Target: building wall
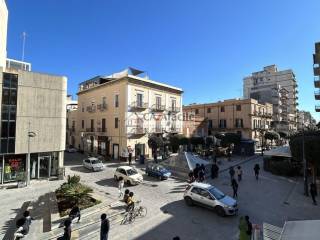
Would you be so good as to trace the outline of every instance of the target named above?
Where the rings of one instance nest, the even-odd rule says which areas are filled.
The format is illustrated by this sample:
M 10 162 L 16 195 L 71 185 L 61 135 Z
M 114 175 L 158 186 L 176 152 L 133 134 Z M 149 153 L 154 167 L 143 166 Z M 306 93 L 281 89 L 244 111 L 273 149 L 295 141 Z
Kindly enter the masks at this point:
M 65 150 L 65 139 L 66 117 L 65 107 L 66 105 L 66 99 L 67 81 L 66 77 L 56 76 L 24 71 L 18 71 L 18 88 L 17 109 L 16 132 L 16 143 L 15 152 L 16 154 L 28 152 L 27 139 L 27 133 L 29 129 L 37 134 L 31 141 L 30 148 L 31 152 L 38 152 L 61 151 Z
M 183 122 L 184 126 L 183 132 L 186 133 L 191 131 L 190 135 L 204 136 L 213 135 L 218 132 L 235 132 L 233 133 L 241 132 L 242 138 L 259 140 L 260 134 L 257 129 L 266 127 L 262 125 L 267 125 L 269 127 L 271 123 L 272 109 L 272 104 L 259 104 L 255 99 L 248 99 L 240 100 L 234 99 L 232 100 L 226 100 L 222 102 L 204 104 L 185 106 L 183 108 L 184 114 L 195 114 L 194 128 L 190 127 L 187 130 L 186 124 L 190 125 L 190 121 Z M 226 120 L 226 127 L 222 127 L 220 124 L 220 120 Z M 236 124 L 237 119 L 242 119 L 242 127 L 241 124 L 241 120 L 238 120 L 239 125 Z M 237 105 L 240 106 L 241 110 L 237 110 Z M 209 121 L 212 121 L 212 127 L 208 126 L 210 125 Z M 221 111 L 223 107 L 225 111 Z
M 6 58 L 7 54 L 6 50 L 7 40 L 7 32 L 8 14 L 8 10 L 6 5 L 5 0 L 0 0 L 0 69 L 1 67 L 5 68 L 6 64 Z

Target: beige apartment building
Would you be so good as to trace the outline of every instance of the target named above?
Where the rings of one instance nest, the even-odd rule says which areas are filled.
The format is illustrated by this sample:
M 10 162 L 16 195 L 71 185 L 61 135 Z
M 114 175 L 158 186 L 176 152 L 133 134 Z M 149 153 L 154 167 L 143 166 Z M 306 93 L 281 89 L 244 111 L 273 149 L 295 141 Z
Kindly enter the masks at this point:
M 86 81 L 79 84 L 78 101 L 78 110 L 68 112 L 68 127 L 74 130 L 70 137 L 75 147 L 88 152 L 99 154 L 105 156 L 110 156 L 116 159 L 127 156 L 129 146 L 133 151 L 133 156 L 137 157 L 141 155 L 148 157 L 152 154 L 148 146 L 148 140 L 150 135 L 155 134 L 165 136 L 182 132 L 182 89 L 171 86 L 150 80 L 146 77 L 140 77 L 143 72 L 133 69 L 127 69 L 121 72 L 113 74 L 109 76 L 99 76 Z
M 269 128 L 271 125 L 273 109 L 272 104 L 266 103 L 261 105 L 256 99 L 233 99 L 216 102 L 217 103 L 198 104 L 194 104 L 186 106 L 183 106 L 184 119 L 189 120 L 184 122 L 183 132 L 187 137 L 194 136 L 202 136 L 204 137 L 223 132 L 230 132 L 239 133 L 243 139 L 251 139 L 260 142 L 261 140 L 261 136 L 260 132 Z

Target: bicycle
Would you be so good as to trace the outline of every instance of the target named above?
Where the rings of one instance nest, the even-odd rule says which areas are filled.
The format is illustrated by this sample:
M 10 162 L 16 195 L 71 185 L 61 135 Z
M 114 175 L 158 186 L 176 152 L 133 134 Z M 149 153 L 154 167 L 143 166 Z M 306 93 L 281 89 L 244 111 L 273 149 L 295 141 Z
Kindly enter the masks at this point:
M 127 223 L 129 224 L 134 222 L 136 217 L 145 217 L 147 214 L 147 208 L 142 206 L 139 206 L 139 203 L 142 201 L 137 201 L 136 203 L 138 206 L 126 213 L 122 221 L 121 220 L 121 224 L 125 224 Z

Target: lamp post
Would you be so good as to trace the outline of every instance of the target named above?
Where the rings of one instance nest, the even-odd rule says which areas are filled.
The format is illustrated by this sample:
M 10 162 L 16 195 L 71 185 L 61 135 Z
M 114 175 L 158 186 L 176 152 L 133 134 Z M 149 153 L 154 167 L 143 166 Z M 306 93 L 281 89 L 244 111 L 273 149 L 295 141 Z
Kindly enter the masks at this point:
M 35 137 L 37 133 L 30 131 L 30 121 L 29 123 L 29 127 L 27 137 L 28 135 L 28 149 L 27 162 L 26 166 L 27 174 L 27 179 L 26 184 L 27 186 L 30 185 L 30 139 L 31 137 Z

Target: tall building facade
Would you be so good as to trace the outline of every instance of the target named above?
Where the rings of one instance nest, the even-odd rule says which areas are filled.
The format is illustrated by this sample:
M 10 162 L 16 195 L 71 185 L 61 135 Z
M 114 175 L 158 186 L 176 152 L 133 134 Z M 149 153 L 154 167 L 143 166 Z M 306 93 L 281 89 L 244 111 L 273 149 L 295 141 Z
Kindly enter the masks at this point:
M 56 76 L 12 69 L 10 70 L 6 69 L 5 71 L 0 70 L 0 75 L 1 127 L 0 150 L 0 177 L 1 183 L 16 181 L 30 174 L 31 179 L 58 177 L 62 177 L 63 169 L 65 141 L 66 113 L 66 97 L 67 81 L 66 77 Z M 30 144 L 30 166 L 27 160 L 28 152 L 28 141 Z M 33 136 L 30 136 L 29 132 L 34 132 Z
M 305 127 L 310 128 L 314 128 L 316 124 L 316 122 L 314 118 L 312 116 L 310 112 L 306 111 L 298 111 L 298 130 L 301 130 L 305 128 Z
M 314 78 L 314 85 L 317 90 L 315 92 L 315 98 L 316 100 L 320 100 L 320 42 L 316 42 L 318 43 L 315 43 L 315 52 L 313 55 L 313 60 L 314 66 L 313 64 Z M 320 112 L 320 103 L 318 106 L 318 103 L 315 107 L 316 112 Z
M 273 65 L 264 67 L 263 71 L 255 72 L 243 79 L 243 92 L 244 98 L 253 98 L 263 103 L 273 103 L 273 126 L 276 130 L 289 133 L 297 130 L 297 118 L 298 92 L 297 87 L 298 87 L 295 75 L 292 70 L 288 70 L 278 71 L 276 65 Z
M 150 135 L 155 134 L 161 136 L 182 133 L 182 89 L 171 86 L 154 81 L 147 78 L 138 76 L 141 71 L 130 71 L 129 69 L 124 71 L 107 76 L 99 76 L 86 81 L 79 84 L 78 99 L 78 110 L 69 112 L 68 117 L 68 125 L 71 130 L 70 142 L 73 142 L 75 147 L 86 152 L 95 153 L 104 156 L 110 156 L 116 159 L 127 155 L 127 150 L 129 145 L 133 151 L 133 156 L 137 157 L 142 155 L 151 157 L 151 150 L 148 146 L 148 140 Z
M 198 104 L 194 104 L 186 106 L 183 106 L 184 121 L 183 132 L 187 137 L 194 136 L 206 137 L 217 133 L 228 132 L 238 133 L 244 139 L 250 139 L 259 142 L 263 141 L 262 140 L 261 132 L 269 129 L 271 125 L 273 109 L 273 105 L 268 103 L 264 104 L 260 104 L 256 99 L 231 99 L 214 103 Z
M 0 69 L 1 67 L 4 69 L 6 65 L 6 61 L 7 53 L 6 49 L 7 43 L 7 31 L 8 15 L 8 11 L 5 0 L 0 0 Z

